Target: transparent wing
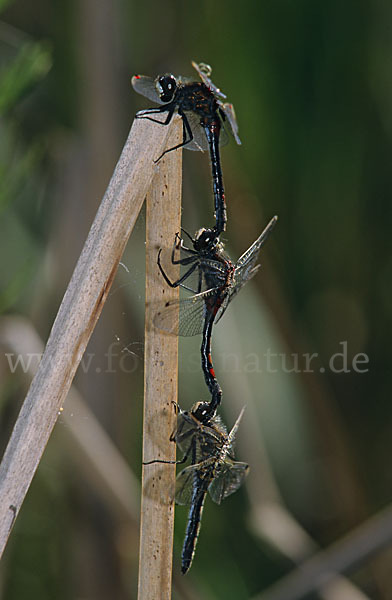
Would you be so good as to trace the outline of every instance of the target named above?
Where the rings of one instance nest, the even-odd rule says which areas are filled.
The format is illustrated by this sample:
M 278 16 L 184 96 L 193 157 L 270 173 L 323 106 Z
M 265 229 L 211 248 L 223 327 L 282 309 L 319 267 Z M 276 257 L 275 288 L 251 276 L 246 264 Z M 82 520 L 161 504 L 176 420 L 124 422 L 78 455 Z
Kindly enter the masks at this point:
M 245 407 L 243 407 L 239 415 L 236 420 L 236 421 L 231 430 L 228 436 L 228 439 L 230 444 L 230 448 L 233 448 L 237 431 L 245 410 Z
M 153 472 L 146 471 L 145 474 L 143 486 L 143 491 L 146 496 L 154 500 L 154 502 L 160 505 L 168 506 L 172 504 L 175 498 L 175 485 L 173 484 L 162 488 L 156 484 L 156 479 L 164 477 L 165 470 L 166 470 L 164 466 L 157 466 Z
M 199 75 L 203 82 L 215 95 L 217 97 L 224 99 L 226 98 L 226 95 L 218 88 L 214 84 L 209 77 L 212 71 L 211 67 L 204 63 L 199 63 L 199 64 L 192 60 L 192 65 L 195 69 Z
M 224 114 L 226 118 L 229 125 L 229 129 L 234 137 L 237 144 L 241 146 L 241 141 L 238 135 L 238 124 L 237 122 L 233 104 L 227 103 L 220 103 L 220 107 Z
M 178 447 L 184 454 L 189 452 L 190 447 L 194 442 L 194 437 L 197 432 L 197 426 L 195 421 L 190 414 L 186 411 L 180 411 L 177 418 L 177 428 L 175 433 L 173 437 Z
M 175 300 L 167 302 L 162 309 L 157 312 L 153 320 L 155 327 L 170 334 L 183 336 L 187 337 L 196 335 L 202 332 L 206 310 L 204 299 L 196 296 L 185 299 L 179 301 Z M 180 309 L 180 317 L 177 322 L 177 310 Z M 204 294 L 199 294 L 200 297 Z
M 221 308 L 218 312 L 215 321 L 217 324 L 223 315 L 229 304 L 247 282 L 258 272 L 260 265 L 254 265 L 257 261 L 260 249 L 268 238 L 278 219 L 278 217 L 274 216 L 260 235 L 250 247 L 248 250 L 246 250 L 236 263 L 233 278 L 233 284 L 228 293 Z
M 131 82 L 134 90 L 138 93 L 146 97 L 150 100 L 158 104 L 165 104 L 161 100 L 156 89 L 155 79 L 147 76 L 141 75 L 136 75 L 132 77 Z
M 210 480 L 209 474 L 200 470 L 200 466 L 198 464 L 194 465 L 191 465 L 182 470 L 178 475 L 176 481 L 176 486 L 175 499 L 177 504 L 184 505 L 191 504 L 192 500 L 195 499 L 196 494 L 206 494 Z M 193 490 L 196 485 L 197 490 Z
M 216 455 L 224 442 L 227 432 L 219 420 L 215 427 L 214 424 L 210 427 L 197 422 L 189 412 L 185 411 L 181 411 L 178 416 L 177 425 L 177 429 L 174 438 L 180 450 L 185 453 L 189 453 L 189 457 L 193 464 L 200 463 Z M 193 451 L 189 452 L 191 445 Z
M 226 146 L 229 142 L 230 138 L 224 126 L 224 124 L 221 125 L 223 125 L 221 128 L 219 136 L 219 145 L 222 147 Z
M 217 431 L 209 427 L 201 426 L 201 429 L 197 433 L 195 437 L 196 447 L 196 461 L 201 464 L 205 461 L 218 455 L 223 442 L 222 435 Z
M 178 475 L 176 481 L 176 486 L 175 499 L 177 504 L 183 505 L 190 504 L 192 499 L 193 487 L 195 483 L 195 479 L 196 473 L 195 466 L 191 465 L 182 470 Z
M 208 144 L 205 132 L 203 128 L 200 123 L 200 117 L 195 113 L 190 111 L 186 111 L 185 114 L 187 118 L 192 131 L 193 136 L 193 140 L 184 147 L 189 150 L 198 151 L 208 151 Z
M 241 256 L 236 263 L 236 268 L 240 270 L 245 266 L 253 266 L 257 259 L 258 252 L 264 243 L 265 243 L 277 222 L 279 217 L 274 216 L 260 235 L 250 247 Z
M 156 314 L 153 320 L 155 327 L 168 333 L 187 337 L 196 335 L 202 333 L 206 314 L 207 312 L 206 301 L 218 293 L 215 288 L 192 296 L 178 300 L 168 301 Z M 177 310 L 179 307 L 179 323 L 177 328 Z
M 186 115 L 192 131 L 194 137 L 193 141 L 189 143 L 184 147 L 190 150 L 203 151 L 209 151 L 207 139 L 204 128 L 200 123 L 200 116 L 193 112 L 187 111 Z M 220 132 L 220 136 L 219 141 L 220 146 L 224 146 L 228 143 L 229 139 L 226 130 L 222 127 Z
M 237 295 L 244 285 L 259 271 L 260 265 L 255 266 L 251 270 L 247 269 L 246 272 L 239 272 L 235 271 L 233 279 L 233 286 L 229 290 L 220 309 L 217 314 L 215 319 L 215 323 L 219 322 L 226 310 L 228 306 L 236 295 Z
M 217 475 L 210 484 L 208 489 L 211 497 L 216 504 L 220 504 L 222 500 L 238 490 L 243 483 L 249 471 L 249 465 L 245 463 L 226 460 L 220 467 Z

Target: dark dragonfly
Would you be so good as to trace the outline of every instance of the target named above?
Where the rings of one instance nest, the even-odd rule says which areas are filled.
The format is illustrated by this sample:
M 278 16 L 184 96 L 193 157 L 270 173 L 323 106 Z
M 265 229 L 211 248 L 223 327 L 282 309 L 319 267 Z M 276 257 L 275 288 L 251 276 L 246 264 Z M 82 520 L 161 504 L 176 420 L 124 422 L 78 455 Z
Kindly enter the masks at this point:
M 209 402 L 198 402 L 192 408 L 190 412 L 181 410 L 178 406 L 177 428 L 171 438 L 185 455 L 177 464 L 183 463 L 190 457 L 191 464 L 180 472 L 177 476 L 175 498 L 177 504 L 184 505 L 190 505 L 190 509 L 182 552 L 182 561 L 181 570 L 184 575 L 189 569 L 193 559 L 199 531 L 204 503 L 208 491 L 214 502 L 218 504 L 224 499 L 236 491 L 242 484 L 249 471 L 248 463 L 234 461 L 233 450 L 235 436 L 244 410 L 243 408 L 229 434 L 220 419 L 212 410 Z M 147 464 L 155 462 L 171 462 L 157 460 Z
M 259 265 L 255 265 L 260 250 L 277 222 L 275 215 L 258 238 L 242 256 L 234 264 L 224 251 L 223 245 L 210 229 L 202 229 L 192 238 L 187 234 L 193 245 L 193 249 L 187 247 L 177 233 L 170 259 L 172 264 L 179 264 L 187 268 L 184 274 L 174 282 L 170 280 L 161 263 L 161 250 L 158 255 L 158 265 L 165 280 L 171 287 L 181 287 L 193 293 L 193 295 L 166 303 L 155 315 L 154 322 L 156 327 L 169 333 L 190 336 L 202 333 L 201 355 L 203 374 L 211 395 L 211 410 L 215 411 L 221 401 L 222 391 L 215 375 L 211 355 L 211 341 L 213 324 L 220 320 L 231 301 L 241 289 L 258 271 Z M 185 254 L 185 258 L 176 258 L 176 251 L 181 251 Z M 177 311 L 179 305 L 179 324 L 177 327 Z M 186 284 L 192 280 L 192 284 Z
M 215 229 L 218 235 L 225 230 L 227 220 L 222 171 L 220 161 L 219 145 L 227 142 L 227 136 L 222 128 L 222 124 L 226 124 L 233 135 L 237 143 L 241 144 L 238 134 L 238 129 L 233 104 L 221 101 L 227 97 L 210 80 L 211 67 L 203 63 L 199 64 L 192 62 L 201 79 L 200 83 L 184 77 L 176 77 L 171 74 L 160 75 L 155 79 L 141 75 L 135 75 L 132 79 L 132 86 L 138 93 L 163 106 L 140 111 L 136 114 L 136 118 L 146 118 L 152 121 L 165 125 L 169 124 L 175 111 L 181 116 L 183 124 L 183 142 L 167 150 L 158 158 L 156 162 L 167 152 L 183 146 L 191 150 L 209 150 L 212 170 L 216 225 Z M 166 121 L 160 121 L 149 115 L 167 112 Z

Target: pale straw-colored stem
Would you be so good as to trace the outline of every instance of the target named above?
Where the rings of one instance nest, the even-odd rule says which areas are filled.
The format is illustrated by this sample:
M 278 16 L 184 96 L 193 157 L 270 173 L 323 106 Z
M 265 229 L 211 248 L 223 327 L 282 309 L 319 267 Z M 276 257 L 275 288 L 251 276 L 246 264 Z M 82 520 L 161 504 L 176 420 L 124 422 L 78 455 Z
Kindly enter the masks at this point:
M 14 523 L 67 394 L 78 366 L 107 297 L 125 246 L 155 174 L 160 169 L 153 162 L 167 146 L 168 137 L 173 129 L 181 130 L 180 119 L 174 119 L 169 127 L 156 125 L 146 120 L 135 121 L 89 234 L 65 294 L 54 323 L 40 364 L 19 414 L 0 467 L 0 556 L 3 551 Z
M 175 457 L 175 443 L 169 440 L 175 426 L 176 417 L 173 403 L 177 401 L 178 337 L 159 332 L 152 324 L 157 305 L 173 298 L 178 298 L 178 288 L 174 290 L 168 286 L 158 269 L 157 258 L 159 248 L 174 243 L 175 234 L 180 231 L 181 209 L 181 152 L 177 150 L 167 154 L 162 160 L 160 169 L 147 196 L 146 215 L 146 310 L 145 333 L 145 392 L 143 438 L 143 462 L 151 461 L 156 459 L 173 461 Z M 171 600 L 172 556 L 174 513 L 173 492 L 175 484 L 175 465 L 158 463 L 143 466 L 138 596 L 139 600 Z M 168 143 L 170 148 L 181 141 L 182 131 L 176 130 Z M 175 268 L 170 275 L 176 275 Z

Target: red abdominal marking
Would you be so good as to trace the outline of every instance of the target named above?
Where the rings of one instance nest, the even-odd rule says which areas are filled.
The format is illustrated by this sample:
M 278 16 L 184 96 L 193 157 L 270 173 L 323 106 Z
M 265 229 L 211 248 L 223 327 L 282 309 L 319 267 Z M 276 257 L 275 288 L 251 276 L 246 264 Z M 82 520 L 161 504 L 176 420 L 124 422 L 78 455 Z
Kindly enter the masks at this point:
M 212 377 L 216 378 L 215 373 L 212 363 L 212 360 L 211 353 L 208 353 L 208 360 L 210 364 L 209 365 L 209 371 L 212 376 Z

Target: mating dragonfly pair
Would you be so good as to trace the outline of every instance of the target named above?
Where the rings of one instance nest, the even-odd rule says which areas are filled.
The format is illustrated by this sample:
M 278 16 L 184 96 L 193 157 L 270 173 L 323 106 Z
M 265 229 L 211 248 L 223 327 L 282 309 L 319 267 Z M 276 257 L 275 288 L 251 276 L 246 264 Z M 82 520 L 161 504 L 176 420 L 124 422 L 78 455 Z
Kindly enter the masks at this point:
M 277 216 L 272 219 L 263 233 L 234 265 L 225 254 L 218 235 L 225 229 L 227 218 L 219 151 L 219 144 L 226 143 L 228 137 L 225 129 L 226 125 L 239 145 L 238 128 L 233 105 L 221 100 L 227 98 L 210 79 L 211 69 L 207 64 L 191 62 L 201 78 L 201 83 L 182 77 L 175 77 L 171 74 L 159 75 L 156 79 L 136 74 L 132 79 L 132 85 L 137 92 L 162 106 L 140 111 L 135 117 L 148 119 L 163 125 L 169 124 L 176 110 L 183 120 L 183 142 L 165 151 L 156 161 L 168 152 L 183 146 L 192 150 L 209 149 L 212 168 L 216 224 L 213 228 L 200 230 L 193 238 L 186 233 L 194 248 L 188 249 L 177 235 L 172 254 L 172 264 L 189 265 L 189 269 L 178 281 L 172 282 L 166 274 L 158 257 L 158 265 L 167 283 L 172 287 L 180 286 L 198 295 L 181 302 L 179 335 L 195 335 L 203 332 L 202 355 L 202 368 L 206 382 L 212 396 L 212 409 L 216 409 L 221 400 L 222 392 L 216 379 L 211 357 L 211 336 L 214 322 L 219 320 L 231 299 L 257 271 L 252 271 L 260 249 L 276 222 Z M 170 308 L 158 316 L 154 323 L 162 329 L 174 333 Z M 184 283 L 194 271 L 198 271 L 199 281 L 195 290 Z M 182 250 L 189 255 L 179 259 L 174 257 L 174 249 Z M 166 121 L 159 121 L 150 115 L 159 113 L 167 113 Z M 202 290 L 203 280 L 206 285 Z
M 219 148 L 228 138 L 226 128 L 230 131 L 239 145 L 238 129 L 233 106 L 223 100 L 227 97 L 210 81 L 211 69 L 207 64 L 191 62 L 201 78 L 200 82 L 170 74 L 160 75 L 155 79 L 137 74 L 131 79 L 134 90 L 162 106 L 137 112 L 136 118 L 145 118 L 163 125 L 169 125 L 175 111 L 181 116 L 183 123 L 183 142 L 163 152 L 156 162 L 166 153 L 182 146 L 192 150 L 208 150 L 211 162 L 214 195 L 215 225 L 211 228 L 198 230 L 193 238 L 184 230 L 193 247 L 187 247 L 177 232 L 168 263 L 181 266 L 186 271 L 176 280 L 172 282 L 163 263 L 165 256 L 160 249 L 157 260 L 161 274 L 170 287 L 180 287 L 193 294 L 180 300 L 167 302 L 157 313 L 154 320 L 155 326 L 169 333 L 190 336 L 202 333 L 201 362 L 204 376 L 212 401 L 195 404 L 189 413 L 179 409 L 177 431 L 172 438 L 185 453 L 181 463 L 190 458 L 191 465 L 180 472 L 177 479 L 176 500 L 178 504 L 191 504 L 182 555 L 182 572 L 186 573 L 192 562 L 205 498 L 208 490 L 214 501 L 219 502 L 240 487 L 248 471 L 248 465 L 233 460 L 233 442 L 242 414 L 238 418 L 229 435 L 215 412 L 222 399 L 222 390 L 216 378 L 211 356 L 211 342 L 213 325 L 220 320 L 230 303 L 246 282 L 254 276 L 259 268 L 256 264 L 259 252 L 276 223 L 277 217 L 273 217 L 259 237 L 235 263 L 230 260 L 219 237 L 226 227 L 227 215 Z M 168 113 L 163 122 L 150 115 Z

